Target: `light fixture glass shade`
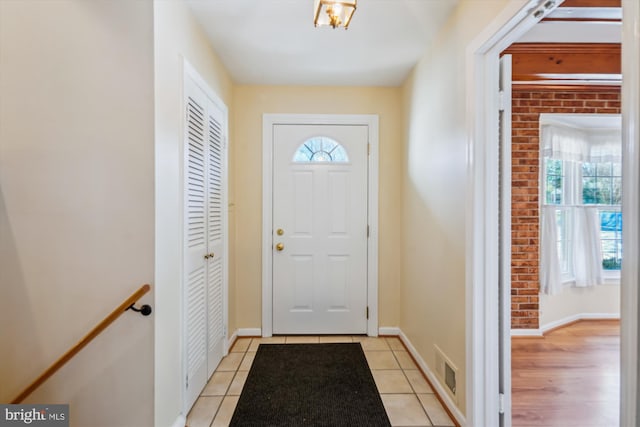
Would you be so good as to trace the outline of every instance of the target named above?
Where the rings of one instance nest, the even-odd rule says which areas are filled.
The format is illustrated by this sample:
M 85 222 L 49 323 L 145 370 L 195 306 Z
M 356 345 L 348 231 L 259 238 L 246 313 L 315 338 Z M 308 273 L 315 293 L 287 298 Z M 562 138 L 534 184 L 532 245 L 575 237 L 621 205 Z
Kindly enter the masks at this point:
M 341 27 L 348 28 L 350 22 L 354 12 L 355 12 L 357 0 L 314 0 L 314 26 L 330 26 L 334 28 Z

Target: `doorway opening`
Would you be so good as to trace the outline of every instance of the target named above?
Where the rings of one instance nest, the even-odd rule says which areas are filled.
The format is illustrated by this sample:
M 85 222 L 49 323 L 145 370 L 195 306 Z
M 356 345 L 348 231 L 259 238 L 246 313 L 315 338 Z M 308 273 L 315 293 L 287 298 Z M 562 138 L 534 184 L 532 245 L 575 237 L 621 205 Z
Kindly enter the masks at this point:
M 602 326 L 592 321 L 551 332 L 555 329 L 583 319 L 620 319 L 620 269 L 622 252 L 621 187 L 622 181 L 620 99 L 621 69 L 621 7 L 605 0 L 597 6 L 574 0 L 560 6 L 504 51 L 513 56 L 511 223 L 511 291 L 512 351 L 512 422 L 515 427 L 534 422 L 549 425 L 562 425 L 568 419 L 585 424 L 599 420 L 602 425 L 617 425 L 619 417 L 619 324 L 607 320 Z M 574 343 L 567 342 L 567 350 L 573 345 L 584 350 L 574 354 L 571 361 L 559 361 L 556 338 L 579 330 Z M 571 387 L 592 391 L 598 395 L 595 413 L 580 410 L 580 404 L 590 399 L 590 395 L 572 393 Z M 590 356 L 607 360 L 602 369 L 583 370 L 576 376 L 577 367 L 589 365 Z M 597 339 L 607 350 L 589 344 Z M 543 336 L 541 340 L 520 337 L 530 335 Z M 568 395 L 584 397 L 563 400 Z M 544 390 L 556 389 L 556 394 Z
M 551 12 L 543 10 L 550 2 L 531 1 L 523 8 L 507 6 L 504 12 L 487 31 L 488 37 L 484 36 L 469 48 L 473 64 L 467 79 L 471 88 L 470 107 L 472 119 L 469 124 L 472 136 L 469 151 L 472 159 L 470 208 L 474 212 L 469 226 L 471 246 L 469 250 L 470 265 L 467 298 L 471 307 L 467 321 L 468 368 L 473 374 L 469 381 L 467 410 L 469 414 L 468 421 L 471 425 L 511 425 L 509 391 L 500 390 L 500 372 L 510 377 L 507 366 L 499 364 L 498 360 L 509 360 L 498 356 L 506 349 L 499 346 L 501 336 L 508 347 L 510 343 L 509 331 L 499 329 L 499 311 L 510 317 L 510 307 L 498 306 L 498 283 L 500 268 L 494 261 L 499 258 L 499 222 L 495 217 L 500 201 L 498 163 L 499 155 L 498 114 L 500 103 L 498 87 L 498 58 L 503 50 L 516 41 L 537 23 L 536 16 L 540 18 Z M 637 368 L 634 364 L 637 339 L 637 290 L 632 284 L 637 283 L 637 266 L 627 264 L 627 269 L 623 266 L 621 283 L 622 303 L 621 371 L 626 374 L 622 376 L 621 423 L 635 425 L 636 410 L 635 403 L 637 380 Z M 623 53 L 623 69 L 625 74 L 622 103 L 623 125 L 623 150 L 633 154 L 635 159 L 625 158 L 623 162 L 624 204 L 623 217 L 626 223 L 637 223 L 638 214 L 637 195 L 633 184 L 638 175 L 637 158 L 637 131 L 633 125 L 638 119 L 637 111 L 639 102 L 637 93 L 639 74 L 637 59 Z M 629 52 L 638 47 L 638 39 L 633 37 L 633 27 L 640 19 L 640 5 L 625 2 L 624 42 Z M 638 234 L 633 225 L 624 229 L 625 257 L 637 254 Z M 500 420 L 500 413 L 505 415 L 503 424 Z

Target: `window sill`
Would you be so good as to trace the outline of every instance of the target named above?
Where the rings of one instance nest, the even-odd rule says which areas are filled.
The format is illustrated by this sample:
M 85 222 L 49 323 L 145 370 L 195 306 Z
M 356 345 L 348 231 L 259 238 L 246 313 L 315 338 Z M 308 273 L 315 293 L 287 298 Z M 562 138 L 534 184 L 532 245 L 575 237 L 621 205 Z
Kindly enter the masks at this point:
M 621 281 L 619 275 L 614 275 L 610 276 L 604 276 L 602 285 L 608 285 L 619 286 Z M 574 287 L 575 285 L 575 279 L 571 277 L 567 277 L 562 279 L 562 285 L 568 287 Z
M 605 271 L 604 275 L 603 276 L 605 285 L 617 285 L 619 286 L 621 282 L 621 275 L 620 271 Z

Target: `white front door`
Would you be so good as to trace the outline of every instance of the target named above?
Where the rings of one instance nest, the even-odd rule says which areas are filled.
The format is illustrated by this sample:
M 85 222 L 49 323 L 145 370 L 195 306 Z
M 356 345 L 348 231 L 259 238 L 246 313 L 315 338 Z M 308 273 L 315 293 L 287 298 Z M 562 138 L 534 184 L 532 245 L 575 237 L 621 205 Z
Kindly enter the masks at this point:
M 367 226 L 368 178 L 367 161 L 368 127 L 359 125 L 291 125 L 277 124 L 273 129 L 273 285 L 273 334 L 358 334 L 367 332 Z

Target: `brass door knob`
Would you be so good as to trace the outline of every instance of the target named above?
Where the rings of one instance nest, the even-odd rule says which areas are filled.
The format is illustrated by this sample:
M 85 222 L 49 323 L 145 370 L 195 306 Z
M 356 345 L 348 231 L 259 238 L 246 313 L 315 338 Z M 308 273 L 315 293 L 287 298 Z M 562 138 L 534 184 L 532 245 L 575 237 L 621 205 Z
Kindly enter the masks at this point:
M 284 249 L 284 244 L 282 243 L 277 243 L 275 247 L 276 247 L 276 250 L 281 251 Z
M 276 234 L 280 236 L 284 234 L 284 230 L 280 228 L 278 230 L 277 228 Z

